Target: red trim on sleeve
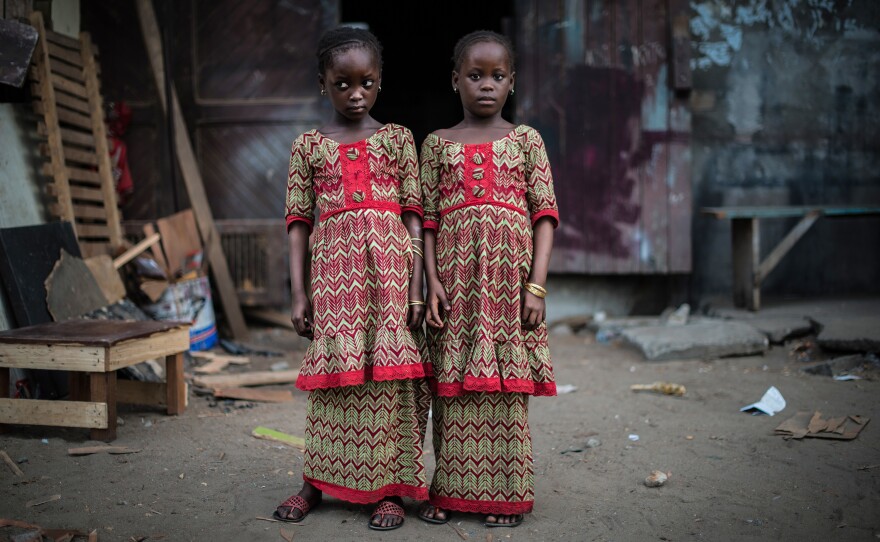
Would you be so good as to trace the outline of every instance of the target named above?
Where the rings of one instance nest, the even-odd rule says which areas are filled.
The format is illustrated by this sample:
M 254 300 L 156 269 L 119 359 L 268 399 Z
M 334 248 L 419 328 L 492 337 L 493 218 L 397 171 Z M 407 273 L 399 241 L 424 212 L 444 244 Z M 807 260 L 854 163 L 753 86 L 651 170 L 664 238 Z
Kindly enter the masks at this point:
M 531 216 L 531 222 L 533 226 L 539 219 L 546 216 L 552 218 L 555 229 L 559 224 L 559 218 L 558 211 L 553 209 L 546 209 L 536 213 Z
M 401 214 L 407 212 L 412 212 L 418 215 L 422 218 L 424 218 L 424 212 L 422 208 L 417 206 L 403 206 L 401 209 Z
M 425 220 L 423 224 L 423 229 L 427 229 L 436 230 L 438 229 L 438 222 L 433 220 Z
M 288 215 L 286 218 L 286 226 L 288 233 L 290 230 L 290 228 L 293 223 L 299 221 L 305 222 L 308 226 L 310 233 L 313 228 L 314 222 L 312 219 L 293 215 Z

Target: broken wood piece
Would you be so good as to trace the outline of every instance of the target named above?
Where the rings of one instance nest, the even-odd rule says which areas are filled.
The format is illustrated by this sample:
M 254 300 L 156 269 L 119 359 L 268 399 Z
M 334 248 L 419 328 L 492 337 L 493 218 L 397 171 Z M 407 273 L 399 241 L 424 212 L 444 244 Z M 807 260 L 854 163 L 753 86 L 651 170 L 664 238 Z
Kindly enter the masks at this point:
M 88 447 L 68 448 L 68 454 L 72 456 L 81 456 L 99 453 L 107 453 L 113 455 L 136 453 L 140 452 L 142 450 L 121 446 L 92 446 Z
M 139 285 L 140 290 L 155 304 L 162 296 L 169 286 L 169 282 L 167 280 L 145 279 Z
M 293 396 L 289 390 L 271 390 L 247 388 L 231 388 L 227 389 L 216 389 L 212 392 L 215 398 L 222 398 L 261 402 L 277 403 L 293 401 Z
M 262 426 L 257 426 L 252 432 L 252 436 L 259 439 L 268 440 L 278 442 L 301 450 L 305 450 L 305 440 L 301 437 L 291 435 Z
M 218 355 L 211 352 L 196 352 L 191 355 L 198 359 L 204 359 L 211 360 L 206 364 L 194 369 L 195 372 L 201 374 L 215 374 L 221 371 L 231 364 L 242 365 L 250 363 L 250 359 L 243 356 L 230 356 Z
M 651 384 L 635 384 L 630 386 L 631 391 L 648 391 L 675 396 L 683 396 L 686 392 L 685 386 L 679 384 L 667 382 L 655 382 Z
M 82 315 L 107 306 L 108 302 L 92 273 L 81 258 L 69 254 L 66 250 L 62 249 L 60 258 L 45 281 L 45 285 L 47 293 L 47 305 L 50 313 L 55 321 L 62 321 L 76 318 Z
M 101 291 L 109 304 L 113 304 L 121 300 L 126 297 L 126 293 L 125 286 L 120 277 L 118 271 L 119 266 L 114 266 L 114 262 L 109 255 L 99 255 L 94 257 L 86 258 L 84 262 L 91 272 Z
M 201 241 L 192 209 L 185 210 L 157 220 L 157 227 L 162 237 L 162 245 L 172 277 L 184 274 L 184 266 L 188 257 L 193 253 L 203 250 Z
M 211 360 L 220 359 L 228 360 L 229 363 L 234 364 L 246 364 L 250 363 L 250 358 L 243 356 L 220 354 L 208 351 L 198 351 L 190 353 L 194 358 Z
M 20 477 L 24 475 L 24 474 L 16 464 L 4 450 L 0 450 L 0 456 L 14 475 Z
M 113 259 L 113 265 L 117 270 L 160 241 L 161 237 L 160 233 L 153 233 L 120 255 Z
M 282 526 L 279 530 L 281 537 L 287 542 L 293 542 L 294 536 L 294 532 L 292 531 L 288 531 L 284 528 Z
M 221 389 L 263 385 L 274 384 L 286 384 L 295 382 L 299 374 L 299 370 L 290 370 L 286 371 L 259 371 L 229 375 L 219 375 L 197 376 L 192 379 L 195 385 L 211 389 Z
M 61 499 L 61 494 L 55 494 L 48 497 L 35 499 L 27 502 L 26 505 L 28 508 L 45 504 L 51 502 L 56 501 Z

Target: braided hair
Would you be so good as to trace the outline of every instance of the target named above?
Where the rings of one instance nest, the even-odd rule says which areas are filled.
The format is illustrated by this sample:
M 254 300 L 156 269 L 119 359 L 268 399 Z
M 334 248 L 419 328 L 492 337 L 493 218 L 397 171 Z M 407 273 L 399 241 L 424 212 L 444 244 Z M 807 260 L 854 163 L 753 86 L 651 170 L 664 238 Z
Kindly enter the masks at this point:
M 334 60 L 339 54 L 358 47 L 366 49 L 372 52 L 381 70 L 382 64 L 382 47 L 376 36 L 369 31 L 361 28 L 346 26 L 341 26 L 325 32 L 319 40 L 317 51 L 319 73 L 324 74 L 326 69 L 333 65 Z
M 493 31 L 485 30 L 479 30 L 470 33 L 459 39 L 454 48 L 452 60 L 455 71 L 459 71 L 465 55 L 469 48 L 475 44 L 487 42 L 496 43 L 504 47 L 507 51 L 510 62 L 510 70 L 514 71 L 514 52 L 512 43 L 507 37 Z

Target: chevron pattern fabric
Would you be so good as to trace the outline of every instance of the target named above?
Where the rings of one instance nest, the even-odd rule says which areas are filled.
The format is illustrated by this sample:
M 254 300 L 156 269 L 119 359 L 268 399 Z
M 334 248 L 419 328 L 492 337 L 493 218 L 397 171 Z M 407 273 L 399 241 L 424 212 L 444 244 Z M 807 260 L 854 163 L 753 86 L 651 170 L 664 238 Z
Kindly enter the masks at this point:
M 304 390 L 357 385 L 370 381 L 422 378 L 430 374 L 430 363 L 422 351 L 426 343 L 422 332 L 411 333 L 405 326 L 409 283 L 413 260 L 410 236 L 399 215 L 403 211 L 421 212 L 421 193 L 413 138 L 409 130 L 399 125 L 386 124 L 366 140 L 343 145 L 313 130 L 298 137 L 293 143 L 288 180 L 287 211 L 288 224 L 301 219 L 311 225 L 316 205 L 320 206 L 322 216 L 314 233 L 311 270 L 314 338 L 305 356 L 296 386 Z
M 439 396 L 454 396 L 472 392 L 507 392 L 537 395 L 555 395 L 556 391 L 545 324 L 533 331 L 523 331 L 520 323 L 522 286 L 528 276 L 532 260 L 532 222 L 543 216 L 558 217 L 548 161 L 540 136 L 534 129 L 520 125 L 500 140 L 482 144 L 461 144 L 430 135 L 422 147 L 421 181 L 425 198 L 426 228 L 431 220 L 438 220 L 436 242 L 438 271 L 451 306 L 442 329 L 428 328 L 428 339 L 433 371 L 432 385 Z
M 425 379 L 411 379 L 380 382 L 367 382 L 361 385 L 312 391 L 308 398 L 304 479 L 329 495 L 349 502 L 362 503 L 376 502 L 388 496 L 398 496 L 426 500 L 428 496 L 422 446 L 426 431 L 430 393 Z
M 516 393 L 472 393 L 459 397 L 435 397 L 433 403 L 433 438 L 437 465 L 430 490 L 430 503 L 442 509 L 487 514 L 516 514 L 532 512 L 534 497 L 534 480 L 531 442 L 527 420 L 528 414 L 528 395 Z

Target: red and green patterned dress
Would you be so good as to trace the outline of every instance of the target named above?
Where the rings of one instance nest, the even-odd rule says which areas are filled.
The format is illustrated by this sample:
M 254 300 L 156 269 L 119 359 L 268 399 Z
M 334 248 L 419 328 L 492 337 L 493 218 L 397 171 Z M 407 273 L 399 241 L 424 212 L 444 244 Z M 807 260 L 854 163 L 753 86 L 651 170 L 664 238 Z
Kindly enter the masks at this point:
M 312 129 L 293 141 L 287 189 L 286 217 L 288 226 L 299 220 L 312 227 L 315 207 L 321 211 L 314 235 L 311 269 L 314 338 L 303 361 L 296 387 L 311 392 L 308 399 L 304 479 L 331 496 L 355 503 L 377 502 L 388 495 L 427 499 L 427 485 L 422 452 L 431 395 L 425 377 L 430 374 L 430 363 L 423 359 L 424 335 L 411 332 L 406 326 L 409 280 L 413 259 L 410 236 L 400 217 L 402 212 L 422 213 L 417 160 L 412 133 L 402 126 L 387 123 L 368 139 L 343 145 Z
M 520 296 L 532 264 L 532 225 L 541 217 L 549 217 L 558 225 L 558 213 L 548 158 L 539 132 L 522 124 L 501 139 L 483 144 L 461 144 L 430 134 L 422 145 L 420 173 L 425 204 L 424 229 L 435 229 L 438 272 L 451 306 L 440 330 L 429 328 L 428 342 L 433 368 L 434 409 L 434 442 L 437 465 L 430 491 L 430 503 L 444 509 L 491 514 L 517 514 L 531 511 L 534 499 L 531 443 L 528 426 L 528 395 L 556 395 L 556 390 L 544 323 L 534 331 L 523 331 L 520 321 Z

